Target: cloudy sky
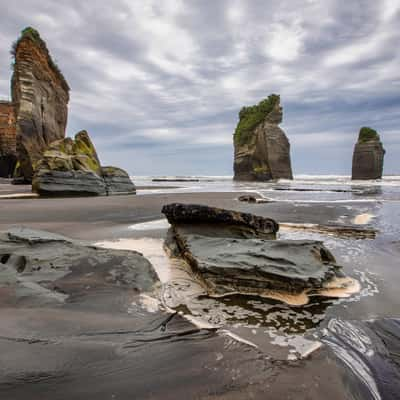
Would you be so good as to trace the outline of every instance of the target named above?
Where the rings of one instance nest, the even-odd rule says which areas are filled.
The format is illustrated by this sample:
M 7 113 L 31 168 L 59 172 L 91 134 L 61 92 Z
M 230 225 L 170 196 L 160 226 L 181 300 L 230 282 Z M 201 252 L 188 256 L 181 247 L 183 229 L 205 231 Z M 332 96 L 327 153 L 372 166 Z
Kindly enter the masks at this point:
M 87 129 L 93 138 L 103 163 L 120 165 L 135 175 L 158 174 L 182 174 L 231 175 L 233 154 L 232 136 L 241 106 L 254 104 L 273 92 L 280 93 L 284 109 L 283 127 L 291 142 L 292 160 L 295 174 L 306 173 L 350 174 L 353 147 L 360 126 L 367 125 L 378 130 L 386 147 L 385 174 L 400 173 L 400 0 L 302 0 L 184 0 L 95 0 L 16 0 L 12 1 L 0 0 L 0 98 L 9 98 L 10 60 L 9 49 L 21 29 L 29 25 L 38 29 L 72 88 L 67 134 L 72 135 L 81 129 Z

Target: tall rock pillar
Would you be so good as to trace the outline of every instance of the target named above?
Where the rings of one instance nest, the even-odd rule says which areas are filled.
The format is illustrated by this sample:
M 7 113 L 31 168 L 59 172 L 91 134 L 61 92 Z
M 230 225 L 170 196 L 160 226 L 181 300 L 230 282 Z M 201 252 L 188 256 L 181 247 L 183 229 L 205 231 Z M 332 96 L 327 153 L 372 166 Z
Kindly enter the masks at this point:
M 290 144 L 283 130 L 278 126 L 282 121 L 282 108 L 280 105 L 280 96 L 273 94 L 261 101 L 258 105 L 242 108 L 239 114 L 239 121 L 234 134 L 234 180 L 259 181 L 267 181 L 277 179 L 293 179 L 291 164 L 290 153 Z
M 384 158 L 385 151 L 379 135 L 375 130 L 367 127 L 364 127 L 360 129 L 358 140 L 354 148 L 352 167 L 352 180 L 359 180 L 378 179 L 382 178 Z
M 31 182 L 35 167 L 45 150 L 51 142 L 64 138 L 67 121 L 67 109 L 69 98 L 69 87 L 61 72 L 52 59 L 45 43 L 41 38 L 38 32 L 32 28 L 26 28 L 21 32 L 21 36 L 13 46 L 14 68 L 12 79 L 12 100 L 15 105 L 16 121 L 16 150 L 21 177 L 27 182 Z

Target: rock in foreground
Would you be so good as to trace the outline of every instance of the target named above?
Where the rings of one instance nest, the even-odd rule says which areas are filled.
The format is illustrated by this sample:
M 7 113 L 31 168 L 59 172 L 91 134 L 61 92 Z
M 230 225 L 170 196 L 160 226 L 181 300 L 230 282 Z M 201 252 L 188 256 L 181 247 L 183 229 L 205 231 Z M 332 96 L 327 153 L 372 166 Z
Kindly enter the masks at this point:
M 279 96 L 272 94 L 266 99 L 262 101 L 257 105 L 250 107 L 243 107 L 239 114 L 239 121 L 234 134 L 234 180 L 260 181 L 267 181 L 275 179 L 292 179 L 292 172 L 290 154 L 290 144 L 283 130 L 278 126 L 282 121 L 282 109 Z
M 381 179 L 383 172 L 383 166 L 385 150 L 384 149 L 378 133 L 374 130 L 364 126 L 360 131 L 358 140 L 354 148 L 352 170 L 352 179 L 355 180 Z
M 278 224 L 272 220 L 247 214 L 224 210 L 192 205 L 172 204 L 163 207 L 163 211 L 172 225 L 166 243 L 173 255 L 183 258 L 203 281 L 210 295 L 217 296 L 238 293 L 264 295 L 271 291 L 292 294 L 305 294 L 309 295 L 321 293 L 337 281 L 337 288 L 350 283 L 345 280 L 340 266 L 336 265 L 334 257 L 322 242 L 310 240 L 274 240 L 274 234 L 278 229 Z M 235 225 L 231 221 L 247 221 L 246 230 L 241 231 L 242 224 Z M 220 218 L 221 214 L 235 217 Z M 257 229 L 247 229 L 250 226 Z M 264 233 L 269 230 L 269 234 Z
M 176 228 L 188 229 L 192 232 L 204 233 L 212 236 L 217 235 L 222 236 L 243 238 L 254 237 L 261 237 L 274 239 L 280 226 L 272 219 L 256 216 L 252 214 L 201 205 L 174 203 L 163 206 L 162 212 L 167 218 L 169 223 Z
M 41 195 L 54 196 L 83 195 L 99 195 L 132 194 L 136 193 L 135 188 L 127 173 L 121 169 L 113 167 L 102 167 L 94 147 L 87 132 L 82 130 L 75 137 L 75 141 L 71 138 L 66 138 L 52 143 L 37 166 L 32 185 L 33 191 Z

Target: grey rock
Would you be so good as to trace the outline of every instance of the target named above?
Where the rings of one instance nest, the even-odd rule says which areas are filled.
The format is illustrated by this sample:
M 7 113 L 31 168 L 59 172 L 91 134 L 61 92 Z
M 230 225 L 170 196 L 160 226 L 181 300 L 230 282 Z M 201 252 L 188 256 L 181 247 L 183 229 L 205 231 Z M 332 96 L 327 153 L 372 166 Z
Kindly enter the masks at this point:
M 129 194 L 136 194 L 136 189 L 128 174 L 123 170 L 119 168 L 110 166 L 106 166 L 101 168 L 101 174 L 104 180 L 106 187 L 107 193 L 108 195 Z
M 5 232 L 0 232 L 0 287 L 6 287 L 13 290 L 8 292 L 13 298 L 13 302 L 27 304 L 31 306 L 64 302 L 68 297 L 80 293 L 84 295 L 92 290 L 118 290 L 122 287 L 137 293 L 145 291 L 151 291 L 158 282 L 157 274 L 147 259 L 137 252 L 106 249 L 98 248 L 87 243 L 70 239 L 53 233 L 22 228 L 14 228 Z
M 373 140 L 365 143 L 357 142 L 354 149 L 352 168 L 352 179 L 355 180 L 382 179 L 384 157 L 385 151 L 382 144 L 379 140 Z
M 203 281 L 210 295 L 223 295 L 235 292 L 257 294 L 270 290 L 298 294 L 304 291 L 311 291 L 321 289 L 335 278 L 340 278 L 344 276 L 330 251 L 320 241 L 276 240 L 273 232 L 277 232 L 279 226 L 275 221 L 256 216 L 203 206 L 172 204 L 163 208 L 163 212 L 172 226 L 168 234 L 166 244 L 174 256 L 183 258 L 192 268 L 195 274 Z
M 107 194 L 106 183 L 101 177 L 92 171 L 77 171 L 73 170 L 69 171 L 57 171 L 45 169 L 39 169 L 34 178 L 35 186 L 35 191 L 42 196 L 92 196 L 105 195 Z

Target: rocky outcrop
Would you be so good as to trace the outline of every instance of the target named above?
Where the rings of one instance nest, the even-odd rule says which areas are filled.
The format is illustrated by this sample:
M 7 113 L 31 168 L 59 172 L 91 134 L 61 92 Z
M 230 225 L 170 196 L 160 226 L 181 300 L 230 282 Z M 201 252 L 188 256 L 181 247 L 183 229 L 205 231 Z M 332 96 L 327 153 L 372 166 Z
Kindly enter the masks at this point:
M 274 239 L 280 226 L 272 219 L 262 217 L 251 214 L 202 205 L 190 204 L 173 203 L 163 206 L 162 212 L 166 217 L 169 223 L 175 227 L 184 229 L 189 228 L 191 232 L 195 231 L 200 234 L 208 231 L 215 232 L 212 234 L 239 238 L 260 237 Z
M 355 180 L 381 179 L 383 172 L 383 166 L 385 150 L 384 149 L 378 133 L 374 130 L 368 127 L 364 127 L 360 129 L 358 140 L 354 148 L 352 168 L 352 179 Z
M 164 207 L 162 211 L 172 226 L 168 234 L 166 245 L 174 256 L 182 258 L 190 265 L 194 272 L 203 282 L 210 296 L 219 296 L 234 293 L 266 295 L 271 292 L 294 295 L 309 295 L 314 294 L 327 295 L 326 289 L 341 288 L 345 290 L 354 283 L 351 279 L 345 278 L 333 255 L 320 241 L 308 240 L 274 240 L 279 227 L 273 220 L 248 214 L 196 205 L 171 204 Z
M 17 161 L 16 154 L 16 139 L 15 116 L 14 104 L 10 102 L 0 101 L 0 177 L 5 178 L 9 178 L 13 175 Z
M 292 179 L 292 174 L 290 154 L 290 144 L 283 130 L 278 126 L 282 121 L 282 109 L 279 96 L 272 94 L 266 99 L 262 101 L 257 105 L 249 107 L 243 107 L 239 114 L 239 121 L 234 134 L 234 180 L 260 181 L 267 181 L 275 179 Z
M 38 32 L 32 28 L 26 28 L 22 32 L 20 37 L 13 47 L 14 63 L 12 81 L 12 99 L 15 104 L 16 118 L 16 148 L 17 156 L 20 166 L 20 172 L 25 181 L 31 182 L 36 164 L 40 159 L 45 149 L 54 141 L 64 138 L 67 121 L 67 107 L 69 99 L 69 86 L 59 69 L 52 59 L 45 43 L 41 38 Z
M 68 137 L 52 143 L 44 153 L 42 158 L 37 164 L 32 186 L 33 191 L 41 195 L 49 196 L 94 195 L 135 194 L 135 187 L 126 172 L 118 168 L 112 167 L 101 167 L 97 152 L 86 131 L 81 131 L 76 135 L 74 140 Z

